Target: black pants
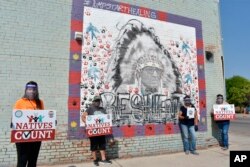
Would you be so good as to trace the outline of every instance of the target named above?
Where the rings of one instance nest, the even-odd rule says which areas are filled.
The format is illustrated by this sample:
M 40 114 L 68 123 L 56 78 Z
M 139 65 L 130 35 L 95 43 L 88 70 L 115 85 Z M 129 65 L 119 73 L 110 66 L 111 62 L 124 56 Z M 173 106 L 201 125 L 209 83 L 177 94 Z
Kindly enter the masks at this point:
M 17 167 L 26 167 L 27 164 L 27 167 L 36 167 L 37 160 L 41 144 L 41 142 L 28 142 L 26 143 L 16 143 L 17 153 L 18 159 L 17 163 Z
M 90 150 L 93 151 L 105 150 L 106 148 L 106 137 L 104 136 L 97 136 L 93 137 L 90 137 Z

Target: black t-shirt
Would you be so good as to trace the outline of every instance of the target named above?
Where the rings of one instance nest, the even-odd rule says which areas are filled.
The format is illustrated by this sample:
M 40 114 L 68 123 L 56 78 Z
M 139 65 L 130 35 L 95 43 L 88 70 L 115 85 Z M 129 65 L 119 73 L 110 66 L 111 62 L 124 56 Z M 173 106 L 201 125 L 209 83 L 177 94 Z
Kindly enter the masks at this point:
M 194 118 L 190 118 L 192 119 L 179 119 L 179 123 L 190 126 L 193 126 L 194 124 Z M 181 105 L 180 110 L 182 113 L 182 115 L 180 115 L 186 117 L 187 115 L 187 108 L 183 106 L 182 107 Z M 190 106 L 193 107 L 194 109 L 194 106 Z
M 97 107 L 91 106 L 85 111 L 89 114 L 87 115 L 96 115 L 103 114 L 107 114 L 104 108 L 102 107 Z

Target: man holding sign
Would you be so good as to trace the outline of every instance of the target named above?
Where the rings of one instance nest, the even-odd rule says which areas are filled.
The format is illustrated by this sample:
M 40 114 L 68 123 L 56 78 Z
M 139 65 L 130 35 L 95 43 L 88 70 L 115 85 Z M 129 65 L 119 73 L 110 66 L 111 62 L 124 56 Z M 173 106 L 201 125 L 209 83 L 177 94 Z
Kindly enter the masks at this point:
M 101 97 L 96 95 L 93 99 L 92 104 L 83 114 L 83 122 L 85 122 L 87 135 L 89 136 L 90 142 L 90 150 L 92 151 L 92 155 L 94 160 L 94 165 L 99 166 L 99 165 L 96 154 L 97 151 L 100 151 L 101 155 L 101 159 L 100 163 L 105 164 L 111 164 L 111 161 L 107 160 L 105 151 L 106 149 L 106 139 L 105 134 L 109 134 L 112 132 L 109 123 L 103 120 L 107 119 L 105 114 L 107 114 L 104 108 L 100 107 L 101 101 Z M 91 121 L 95 121 L 96 123 L 91 124 Z M 86 122 L 90 122 L 89 124 Z M 90 117 L 93 116 L 95 117 Z
M 228 141 L 228 132 L 230 124 L 230 120 L 235 118 L 235 112 L 234 107 L 233 105 L 229 105 L 228 103 L 224 101 L 223 95 L 219 94 L 218 93 L 216 100 L 216 105 L 213 106 L 213 110 L 212 115 L 213 116 L 215 121 L 218 126 L 219 130 L 220 129 L 222 143 L 222 148 L 223 150 L 227 150 L 229 146 Z

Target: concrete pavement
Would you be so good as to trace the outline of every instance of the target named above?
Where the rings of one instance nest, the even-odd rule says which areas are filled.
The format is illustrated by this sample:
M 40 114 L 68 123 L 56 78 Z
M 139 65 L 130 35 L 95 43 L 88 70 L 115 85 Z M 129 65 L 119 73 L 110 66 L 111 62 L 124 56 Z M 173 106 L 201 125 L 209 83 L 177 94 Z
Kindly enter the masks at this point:
M 101 165 L 99 166 L 122 167 L 130 167 L 134 166 L 139 167 L 167 167 L 165 166 L 172 167 L 183 167 L 187 166 L 198 167 L 209 167 L 214 166 L 225 167 L 229 167 L 229 158 L 230 150 L 246 150 L 250 151 L 249 136 L 249 131 L 240 135 L 230 130 L 229 134 L 229 138 L 230 146 L 229 150 L 224 151 L 218 146 L 202 150 L 198 150 L 200 155 L 191 155 L 193 154 L 186 155 L 182 152 L 178 153 L 161 155 L 154 156 L 140 157 L 125 159 L 112 159 L 113 165 Z M 92 167 L 94 166 L 92 162 L 84 162 L 86 163 L 70 164 L 64 164 L 48 166 L 38 166 L 41 167 Z M 240 118 L 244 119 L 241 114 L 236 118 L 240 119 Z M 249 119 L 250 115 L 247 115 Z

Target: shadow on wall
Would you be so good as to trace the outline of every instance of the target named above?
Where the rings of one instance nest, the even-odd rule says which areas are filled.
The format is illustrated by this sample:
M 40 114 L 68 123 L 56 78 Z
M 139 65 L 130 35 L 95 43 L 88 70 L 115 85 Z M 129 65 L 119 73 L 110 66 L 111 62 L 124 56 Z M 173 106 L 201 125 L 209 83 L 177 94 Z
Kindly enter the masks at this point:
M 113 135 L 109 135 L 111 136 L 106 136 L 107 145 L 106 148 L 107 159 L 114 159 L 119 157 L 118 154 L 118 150 L 119 152 L 118 147 L 118 142 L 114 137 Z
M 180 132 L 181 136 L 183 145 L 183 152 L 184 150 L 184 136 L 180 123 L 178 123 L 179 128 L 181 133 Z M 190 140 L 190 139 L 189 138 L 189 140 Z
M 220 131 L 217 125 L 212 116 L 211 117 L 211 122 L 212 136 L 216 139 L 220 146 L 222 145 L 221 142 L 221 138 Z

